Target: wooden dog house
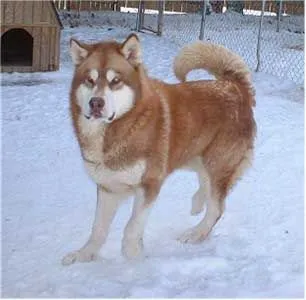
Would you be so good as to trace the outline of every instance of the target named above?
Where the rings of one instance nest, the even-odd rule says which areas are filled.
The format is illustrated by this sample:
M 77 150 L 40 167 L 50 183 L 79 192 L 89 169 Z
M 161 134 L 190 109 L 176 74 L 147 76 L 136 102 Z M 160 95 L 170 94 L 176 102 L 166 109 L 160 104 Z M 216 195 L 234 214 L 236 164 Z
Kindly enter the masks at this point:
M 63 27 L 54 4 L 52 1 L 1 1 L 1 72 L 28 72 L 53 71 L 59 69 L 60 46 L 60 31 Z

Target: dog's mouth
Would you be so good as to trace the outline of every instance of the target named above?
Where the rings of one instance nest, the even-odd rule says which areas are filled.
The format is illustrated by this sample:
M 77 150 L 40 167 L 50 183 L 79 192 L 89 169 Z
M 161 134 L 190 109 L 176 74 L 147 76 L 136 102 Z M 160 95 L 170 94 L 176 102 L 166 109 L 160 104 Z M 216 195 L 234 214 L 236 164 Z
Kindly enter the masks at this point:
M 112 122 L 115 118 L 115 112 L 112 113 L 114 114 L 110 115 L 112 116 L 106 119 L 110 122 Z
M 113 112 L 113 114 L 109 117 L 105 118 L 105 116 L 104 118 L 101 111 L 92 111 L 88 117 L 88 115 L 84 115 L 86 119 L 90 120 L 91 118 L 95 119 L 99 119 L 101 118 L 103 119 L 108 123 L 112 122 L 115 118 L 115 112 Z

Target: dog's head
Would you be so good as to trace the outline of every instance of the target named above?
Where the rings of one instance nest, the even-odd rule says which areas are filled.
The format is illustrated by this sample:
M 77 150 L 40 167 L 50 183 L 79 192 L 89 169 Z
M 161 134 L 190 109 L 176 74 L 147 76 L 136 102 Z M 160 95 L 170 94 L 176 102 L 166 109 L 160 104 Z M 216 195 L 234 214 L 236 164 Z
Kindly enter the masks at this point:
M 138 96 L 139 84 L 139 80 L 138 67 L 141 63 L 141 53 L 139 39 L 135 34 L 131 34 L 123 43 L 113 42 L 103 42 L 95 44 L 88 44 L 82 43 L 74 39 L 70 40 L 70 52 L 75 68 L 75 72 L 73 82 L 73 92 L 75 93 L 73 99 L 75 105 L 79 107 L 80 113 L 83 117 L 89 120 L 99 120 L 109 123 L 119 118 L 132 109 Z

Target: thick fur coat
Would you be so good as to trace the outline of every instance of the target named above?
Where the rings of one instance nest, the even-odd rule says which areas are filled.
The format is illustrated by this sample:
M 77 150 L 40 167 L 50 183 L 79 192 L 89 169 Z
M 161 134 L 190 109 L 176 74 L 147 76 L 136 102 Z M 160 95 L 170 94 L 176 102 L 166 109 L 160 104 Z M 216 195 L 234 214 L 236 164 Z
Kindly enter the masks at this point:
M 183 242 L 198 242 L 206 237 L 222 214 L 224 209 L 224 201 L 229 191 L 250 164 L 252 160 L 256 127 L 252 109 L 255 104 L 254 93 L 248 68 L 240 57 L 222 46 L 198 42 L 184 47 L 174 60 L 174 72 L 181 83 L 169 84 L 149 77 L 142 64 L 140 43 L 136 35 L 132 34 L 124 43 L 112 42 L 105 42 L 89 45 L 72 40 L 70 45 L 72 58 L 76 67 L 71 89 L 70 100 L 71 113 L 74 127 L 86 169 L 98 187 L 97 211 L 91 236 L 86 244 L 79 250 L 71 253 L 64 257 L 63 264 L 70 264 L 76 261 L 86 261 L 94 259 L 107 236 L 109 227 L 116 210 L 124 198 L 131 194 L 136 196 L 132 215 L 125 230 L 122 249 L 125 256 L 133 258 L 141 253 L 143 245 L 143 234 L 149 211 L 156 198 L 165 179 L 173 171 L 180 168 L 187 168 L 197 172 L 199 179 L 199 189 L 193 198 L 191 214 L 201 213 L 206 203 L 206 214 L 198 225 L 185 232 L 179 239 Z M 185 81 L 187 74 L 194 69 L 205 69 L 216 77 L 216 80 Z

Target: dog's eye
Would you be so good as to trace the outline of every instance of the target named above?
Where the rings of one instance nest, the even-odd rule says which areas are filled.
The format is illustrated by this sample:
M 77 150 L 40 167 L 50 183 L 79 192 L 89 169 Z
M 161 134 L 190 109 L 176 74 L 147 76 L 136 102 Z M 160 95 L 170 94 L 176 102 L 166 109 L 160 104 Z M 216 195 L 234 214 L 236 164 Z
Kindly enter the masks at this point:
M 117 77 L 116 77 L 111 81 L 111 85 L 115 85 L 121 82 L 121 80 Z
M 85 83 L 86 83 L 91 86 L 94 86 L 95 85 L 95 81 L 90 77 L 87 77 L 85 81 Z

